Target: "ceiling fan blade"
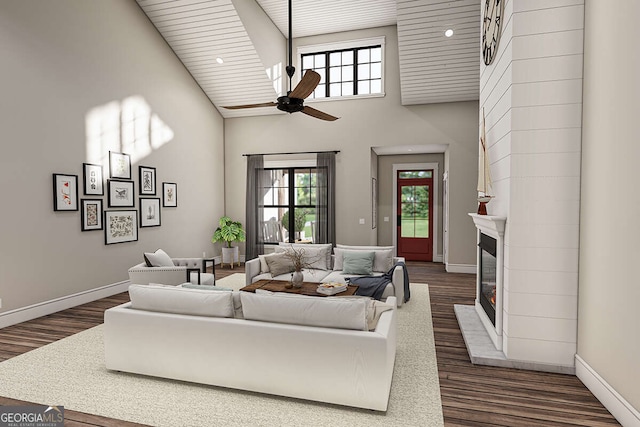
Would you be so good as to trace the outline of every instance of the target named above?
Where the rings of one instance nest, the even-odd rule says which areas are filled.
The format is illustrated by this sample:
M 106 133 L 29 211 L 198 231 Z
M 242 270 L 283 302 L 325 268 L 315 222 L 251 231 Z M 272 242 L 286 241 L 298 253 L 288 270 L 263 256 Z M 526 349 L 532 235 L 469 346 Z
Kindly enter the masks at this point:
M 307 70 L 301 80 L 298 84 L 288 96 L 291 98 L 297 98 L 304 99 L 310 95 L 315 89 L 319 83 L 321 78 L 319 74 L 312 70 Z
M 338 119 L 338 117 L 333 116 L 316 109 L 305 105 L 301 112 L 310 116 L 320 119 L 328 121 L 334 121 Z
M 244 105 L 228 106 L 224 106 L 221 108 L 230 109 L 240 109 L 253 108 L 268 107 L 275 106 L 279 105 L 275 102 L 265 102 L 267 103 L 248 104 Z

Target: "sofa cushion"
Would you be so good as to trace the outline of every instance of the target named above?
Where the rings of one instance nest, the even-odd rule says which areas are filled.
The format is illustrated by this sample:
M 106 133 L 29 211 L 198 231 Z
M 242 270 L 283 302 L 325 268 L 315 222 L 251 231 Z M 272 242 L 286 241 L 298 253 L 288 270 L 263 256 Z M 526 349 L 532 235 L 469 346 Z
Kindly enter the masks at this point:
M 280 242 L 278 247 L 287 247 L 304 248 L 306 253 L 307 250 L 321 249 L 325 256 L 326 260 L 324 265 L 327 267 L 321 268 L 319 265 L 311 267 L 313 268 L 328 270 L 331 268 L 331 257 L 332 245 L 331 243 L 325 244 L 298 244 L 294 243 Z
M 269 267 L 266 261 L 266 257 L 274 256 L 277 253 L 275 252 L 271 253 L 262 255 L 258 255 L 258 256 L 260 260 L 260 264 L 261 270 L 260 268 L 260 273 L 268 273 L 270 272 Z
M 336 244 L 336 248 L 355 250 L 394 250 L 395 246 L 366 246 L 350 245 Z
M 332 299 L 351 299 L 358 298 L 362 299 L 366 302 L 366 306 L 367 326 L 369 331 L 375 330 L 380 317 L 383 312 L 393 309 L 395 306 L 391 304 L 384 302 L 375 300 L 370 297 L 362 296 L 342 296 L 338 297 L 326 297 Z
M 343 274 L 354 274 L 367 275 L 372 273 L 373 264 L 375 256 L 374 251 L 345 251 L 343 255 Z
M 333 299 L 290 294 L 277 293 L 272 295 L 242 292 L 241 296 L 244 316 L 245 319 L 270 322 L 333 328 L 359 330 L 367 330 L 367 301 L 363 299 Z
M 180 285 L 178 285 L 178 287 L 194 289 L 206 290 L 213 291 L 230 291 L 234 290 L 230 288 L 226 288 L 213 285 L 201 285 L 187 282 Z
M 375 247 L 361 247 L 367 249 L 354 249 L 338 248 L 338 247 L 334 249 L 335 257 L 333 270 L 338 271 L 343 270 L 344 252 L 361 251 L 367 251 L 372 250 L 375 256 L 372 269 L 373 272 L 378 272 L 385 273 L 389 271 L 393 265 L 393 250 L 386 247 L 381 247 L 384 249 L 368 249 L 371 248 L 377 248 Z
M 331 248 L 325 245 L 319 246 L 314 246 L 301 244 L 294 247 L 295 250 L 299 252 L 302 251 L 303 256 L 302 256 L 307 268 L 321 270 L 329 270 L 331 265 L 326 262 L 331 259 Z M 275 248 L 276 253 L 283 253 L 287 252 L 291 253 L 291 246 L 280 245 Z
M 174 287 L 131 284 L 129 288 L 129 294 L 131 301 L 131 307 L 135 309 L 158 312 L 215 317 L 234 317 L 234 308 L 232 292 L 223 292 Z
M 162 267 L 175 266 L 170 256 L 166 252 L 161 249 L 159 249 L 152 253 L 144 253 L 144 257 L 147 267 Z
M 273 276 L 277 276 L 283 274 L 292 272 L 295 270 L 293 262 L 285 253 L 281 253 L 279 254 L 275 254 L 272 256 L 265 258 L 267 264 L 270 272 Z

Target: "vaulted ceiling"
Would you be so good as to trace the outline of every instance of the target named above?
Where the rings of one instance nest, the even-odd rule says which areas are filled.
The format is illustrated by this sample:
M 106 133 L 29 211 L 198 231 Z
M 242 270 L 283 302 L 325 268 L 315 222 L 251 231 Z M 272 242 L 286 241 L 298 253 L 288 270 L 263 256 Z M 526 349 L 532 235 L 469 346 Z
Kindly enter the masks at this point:
M 288 34 L 288 0 L 136 0 L 140 6 L 224 118 L 278 113 L 275 108 L 228 110 L 222 106 L 276 101 L 278 74 L 274 75 L 274 64 L 286 64 L 286 38 Z M 481 3 L 477 0 L 293 0 L 293 17 L 292 34 L 294 38 L 393 25 L 397 25 L 401 96 L 403 105 L 470 100 L 477 100 L 479 96 L 479 74 L 480 54 L 479 47 Z M 444 31 L 450 28 L 455 31 L 451 38 L 444 37 Z

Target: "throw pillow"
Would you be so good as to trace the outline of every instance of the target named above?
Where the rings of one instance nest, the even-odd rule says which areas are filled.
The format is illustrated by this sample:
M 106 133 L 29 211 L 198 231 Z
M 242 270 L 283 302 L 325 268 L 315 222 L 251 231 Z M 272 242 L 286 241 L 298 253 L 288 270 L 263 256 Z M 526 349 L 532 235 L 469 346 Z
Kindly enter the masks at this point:
M 327 259 L 330 259 L 331 247 L 321 247 L 308 245 L 290 246 L 281 245 L 275 248 L 276 253 L 292 252 L 294 250 L 303 254 L 303 259 L 307 267 L 305 268 L 321 270 L 329 270 L 329 264 L 327 264 Z
M 331 252 L 333 247 L 331 243 L 323 244 L 298 244 L 294 243 L 280 242 L 279 245 L 281 247 L 294 247 L 299 248 L 301 247 L 307 249 L 311 248 L 318 249 L 323 249 L 327 252 L 324 252 L 326 256 L 326 269 L 331 269 Z
M 164 267 L 175 266 L 170 256 L 166 252 L 161 249 L 159 249 L 152 253 L 144 253 L 144 257 L 147 267 Z
M 345 251 L 343 255 L 343 266 L 342 270 L 343 274 L 371 275 L 375 256 L 374 251 Z
M 270 254 L 258 255 L 258 256 L 260 260 L 261 269 L 260 273 L 262 274 L 271 272 L 269 270 L 269 269 L 268 265 L 266 261 L 266 257 L 269 257 L 275 255 L 275 252 Z
M 283 274 L 293 272 L 295 269 L 292 260 L 283 253 L 279 253 L 272 256 L 265 258 L 272 276 L 274 277 Z
M 368 247 L 364 246 L 358 251 L 374 251 L 375 255 L 372 271 L 385 273 L 389 271 L 393 264 L 393 249 L 388 247 Z M 338 247 L 334 249 L 335 255 L 333 271 L 338 271 L 343 270 L 343 259 L 345 253 L 355 251 L 357 247 L 353 246 L 354 249 L 340 248 Z M 383 248 L 385 249 L 378 249 Z

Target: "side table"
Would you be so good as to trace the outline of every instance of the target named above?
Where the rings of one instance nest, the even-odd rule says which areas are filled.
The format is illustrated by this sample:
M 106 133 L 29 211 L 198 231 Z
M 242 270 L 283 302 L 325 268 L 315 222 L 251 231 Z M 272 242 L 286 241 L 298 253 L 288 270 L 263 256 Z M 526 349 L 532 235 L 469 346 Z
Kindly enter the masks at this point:
M 202 261 L 202 272 L 205 273 L 206 273 L 207 264 L 210 263 L 211 263 L 212 271 L 215 277 L 215 259 L 213 258 L 203 258 Z

